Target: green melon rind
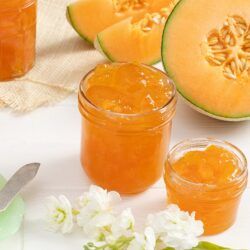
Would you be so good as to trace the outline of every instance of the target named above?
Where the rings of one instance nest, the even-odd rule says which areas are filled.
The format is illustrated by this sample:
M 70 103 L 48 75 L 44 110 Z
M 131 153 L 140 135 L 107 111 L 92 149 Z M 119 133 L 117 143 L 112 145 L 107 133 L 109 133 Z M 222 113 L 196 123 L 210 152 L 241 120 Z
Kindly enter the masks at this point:
M 70 4 L 68 7 L 67 5 L 66 16 L 66 17 L 68 21 L 73 28 L 81 38 L 92 45 L 93 45 L 93 43 L 92 39 L 89 38 L 78 29 L 76 24 L 75 24 L 71 8 Z
M 104 45 L 104 43 L 102 39 L 101 40 L 101 36 L 100 33 L 99 33 L 96 38 L 94 44 L 95 48 L 104 56 L 109 60 L 112 62 L 115 62 L 116 61 L 107 50 Z
M 191 107 L 197 111 L 205 115 L 219 120 L 226 121 L 243 121 L 250 120 L 250 114 L 246 115 L 245 114 L 234 116 L 230 116 L 223 114 L 215 112 L 212 110 L 210 110 L 194 100 L 187 95 L 183 89 L 179 86 L 177 80 L 176 82 L 174 74 L 172 74 L 165 58 L 166 58 L 167 46 L 165 37 L 167 36 L 167 32 L 169 26 L 173 20 L 175 15 L 179 9 L 186 0 L 180 0 L 171 13 L 165 25 L 162 37 L 162 48 L 161 46 L 162 60 L 163 66 L 169 77 L 173 80 L 180 95 L 181 95 L 183 100 Z
M 95 48 L 109 60 L 112 62 L 116 62 L 119 60 L 116 60 L 106 48 L 104 44 L 104 42 L 101 37 L 101 33 L 99 33 L 96 38 L 95 42 L 94 43 Z M 153 65 L 161 61 L 160 57 L 159 59 L 156 59 L 147 65 Z

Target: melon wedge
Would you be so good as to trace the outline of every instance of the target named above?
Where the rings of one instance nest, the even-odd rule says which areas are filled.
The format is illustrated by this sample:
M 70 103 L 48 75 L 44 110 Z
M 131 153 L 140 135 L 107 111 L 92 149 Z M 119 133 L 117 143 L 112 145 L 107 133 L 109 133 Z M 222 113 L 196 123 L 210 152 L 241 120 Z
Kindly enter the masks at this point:
M 106 28 L 118 22 L 131 16 L 135 18 L 135 20 L 140 18 L 148 12 L 153 12 L 161 8 L 166 5 L 166 0 L 131 0 L 127 1 L 121 0 L 79 0 L 67 6 L 67 16 L 68 20 L 72 26 L 80 36 L 92 44 L 97 34 Z
M 174 81 L 179 92 L 192 107 L 203 113 L 218 119 L 224 120 L 235 121 L 246 120 L 250 118 L 250 14 L 250 0 L 181 0 L 171 14 L 165 26 L 162 42 L 162 58 L 165 70 Z
M 151 65 L 156 63 L 161 60 L 161 45 L 162 35 L 166 20 L 174 7 L 177 1 L 167 0 L 169 1 L 165 1 L 165 7 L 160 9 L 156 12 L 150 13 L 145 14 L 141 19 L 135 21 L 133 18 L 128 18 L 109 27 L 98 34 L 95 43 L 95 47 L 105 55 L 109 60 L 117 62 L 125 62 L 123 61 L 142 63 Z

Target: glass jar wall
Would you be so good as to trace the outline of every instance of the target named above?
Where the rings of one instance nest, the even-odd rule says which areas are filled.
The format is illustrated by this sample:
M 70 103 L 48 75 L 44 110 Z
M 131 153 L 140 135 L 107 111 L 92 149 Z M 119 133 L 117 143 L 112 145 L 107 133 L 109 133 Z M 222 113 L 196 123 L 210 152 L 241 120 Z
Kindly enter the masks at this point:
M 22 76 L 26 73 L 33 67 L 35 59 L 35 52 L 36 30 L 36 18 L 37 0 L 0 0 L 0 81 L 10 80 L 16 77 Z
M 242 194 L 246 187 L 248 174 L 247 169 L 247 162 L 243 153 L 237 148 L 229 143 L 214 139 L 195 139 L 184 141 L 174 147 L 169 153 L 165 168 L 165 180 L 167 191 L 167 201 L 178 205 L 183 211 L 196 212 L 196 218 L 203 221 L 206 235 L 215 234 L 223 231 L 232 226 L 236 218 L 239 204 Z M 200 178 L 207 181 L 201 182 Z M 220 158 L 216 158 L 218 155 Z
M 158 180 L 162 175 L 163 170 L 169 144 L 171 132 L 172 119 L 175 113 L 176 101 L 175 87 L 171 81 L 168 82 L 173 90 L 171 98 L 163 107 L 143 113 L 136 114 L 125 114 L 109 111 L 95 105 L 90 101 L 86 93 L 86 88 L 88 80 L 93 71 L 85 77 L 80 86 L 79 99 L 79 108 L 82 115 L 82 139 L 81 160 L 83 168 L 91 179 L 98 185 L 110 190 L 115 190 L 121 193 L 131 194 L 143 191 Z M 162 72 L 165 78 L 167 76 Z

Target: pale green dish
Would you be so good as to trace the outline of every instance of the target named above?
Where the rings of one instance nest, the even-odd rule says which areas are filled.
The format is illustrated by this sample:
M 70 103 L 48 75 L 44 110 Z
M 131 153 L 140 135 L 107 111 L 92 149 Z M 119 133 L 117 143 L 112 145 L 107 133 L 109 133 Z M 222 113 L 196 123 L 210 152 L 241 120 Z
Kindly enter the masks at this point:
M 6 211 L 0 213 L 0 240 L 3 240 L 13 235 L 19 230 L 22 223 L 25 210 L 25 205 L 23 199 L 19 196 L 17 196 L 6 210 Z M 5 186 L 6 180 L 0 174 L 0 190 Z

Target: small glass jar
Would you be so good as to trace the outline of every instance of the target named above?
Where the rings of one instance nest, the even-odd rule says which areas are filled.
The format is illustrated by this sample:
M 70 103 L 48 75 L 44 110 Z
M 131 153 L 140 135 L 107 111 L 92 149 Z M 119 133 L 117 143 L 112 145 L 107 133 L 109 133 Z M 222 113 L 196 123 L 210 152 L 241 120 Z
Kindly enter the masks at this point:
M 191 212 L 196 211 L 196 218 L 203 221 L 206 235 L 216 234 L 224 231 L 233 225 L 235 221 L 239 204 L 242 194 L 246 187 L 248 174 L 247 167 L 247 161 L 245 156 L 238 148 L 227 142 L 209 138 L 197 139 L 183 141 L 174 147 L 169 153 L 165 167 L 165 180 L 167 191 L 167 199 L 169 203 L 177 204 L 182 210 Z M 186 153 L 190 151 L 198 151 L 205 150 L 209 145 L 214 145 L 225 149 L 233 154 L 241 170 L 240 174 L 232 180 L 222 186 L 218 186 L 214 184 L 195 183 L 183 178 L 170 166 L 179 159 Z
M 88 78 L 93 71 L 91 71 L 82 81 L 80 85 L 79 98 L 79 109 L 82 115 L 82 131 L 81 154 L 81 162 L 84 169 L 88 176 L 98 185 L 109 190 L 115 190 L 121 193 L 130 194 L 141 192 L 145 190 L 159 179 L 162 175 L 164 167 L 164 163 L 167 155 L 171 132 L 172 119 L 174 115 L 177 101 L 175 88 L 171 80 L 168 81 L 173 87 L 173 95 L 171 99 L 165 106 L 153 111 L 137 114 L 121 114 L 105 110 L 92 104 L 85 94 L 85 87 Z
M 33 67 L 35 59 L 35 52 L 36 30 L 36 18 L 37 0 L 0 0 L 0 81 L 10 80 L 16 77 L 22 76 L 26 73 Z

